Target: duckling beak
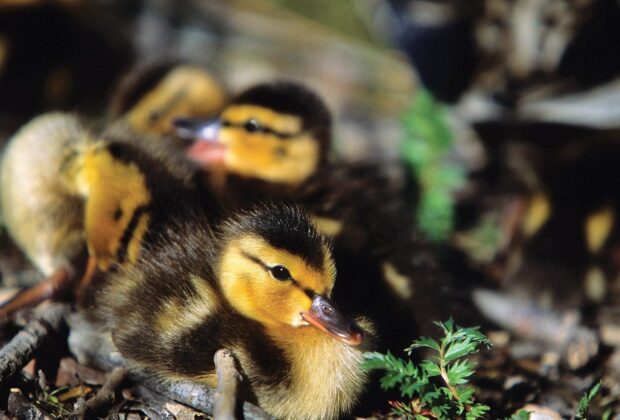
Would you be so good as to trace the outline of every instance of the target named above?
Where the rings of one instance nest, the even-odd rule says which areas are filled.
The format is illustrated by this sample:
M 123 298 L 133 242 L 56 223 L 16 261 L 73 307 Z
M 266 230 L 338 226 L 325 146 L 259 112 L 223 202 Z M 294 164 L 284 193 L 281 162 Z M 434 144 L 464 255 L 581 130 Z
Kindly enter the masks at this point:
M 219 164 L 223 163 L 226 149 L 224 145 L 219 142 L 219 131 L 221 124 L 219 120 L 212 120 L 208 121 L 185 118 L 178 118 L 173 122 L 176 135 L 180 138 L 191 142 L 185 153 L 193 161 L 205 167 L 215 164 Z
M 363 332 L 359 326 L 352 320 L 344 316 L 329 299 L 320 295 L 315 295 L 310 310 L 301 313 L 302 318 L 313 326 L 333 337 L 338 340 L 350 345 L 358 345 L 362 343 L 363 337 Z

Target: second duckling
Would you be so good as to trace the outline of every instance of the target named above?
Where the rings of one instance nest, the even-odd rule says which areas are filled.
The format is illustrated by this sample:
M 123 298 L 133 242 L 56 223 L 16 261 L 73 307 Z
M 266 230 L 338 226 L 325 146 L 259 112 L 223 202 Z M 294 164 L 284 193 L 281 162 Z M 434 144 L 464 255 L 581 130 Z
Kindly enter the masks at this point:
M 98 135 L 88 130 L 74 114 L 53 113 L 38 117 L 26 125 L 11 139 L 4 155 L 0 171 L 2 210 L 8 231 L 17 244 L 35 265 L 48 279 L 21 294 L 0 308 L 0 316 L 5 316 L 22 307 L 70 290 L 84 274 L 82 282 L 86 283 L 96 269 L 106 270 L 116 263 L 136 260 L 141 248 L 142 240 L 150 225 L 157 223 L 159 214 L 167 212 L 168 207 L 180 205 L 196 196 L 192 191 L 192 171 L 182 159 L 175 160 L 173 151 L 161 151 L 162 144 L 133 136 L 119 124 Z

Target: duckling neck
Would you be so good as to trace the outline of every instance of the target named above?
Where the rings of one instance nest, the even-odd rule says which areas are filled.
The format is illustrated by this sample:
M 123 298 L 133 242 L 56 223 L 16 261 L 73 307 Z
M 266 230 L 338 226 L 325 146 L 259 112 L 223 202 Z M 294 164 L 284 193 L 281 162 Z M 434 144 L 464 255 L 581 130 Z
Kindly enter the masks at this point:
M 297 183 L 283 183 L 267 181 L 259 179 L 243 177 L 235 174 L 227 173 L 224 178 L 220 180 L 219 189 L 216 185 L 215 189 L 220 191 L 230 199 L 231 194 L 236 201 L 245 202 L 255 202 L 271 198 L 288 197 L 295 194 L 300 188 L 303 182 Z
M 282 350 L 290 365 L 290 386 L 285 396 L 279 395 L 279 399 L 286 398 L 296 407 L 300 407 L 296 417 L 301 418 L 337 418 L 351 409 L 364 389 L 367 374 L 360 368 L 364 353 L 357 348 L 347 345 L 310 326 L 286 327 L 268 328 L 266 332 Z M 286 417 L 285 413 L 273 412 L 278 417 Z

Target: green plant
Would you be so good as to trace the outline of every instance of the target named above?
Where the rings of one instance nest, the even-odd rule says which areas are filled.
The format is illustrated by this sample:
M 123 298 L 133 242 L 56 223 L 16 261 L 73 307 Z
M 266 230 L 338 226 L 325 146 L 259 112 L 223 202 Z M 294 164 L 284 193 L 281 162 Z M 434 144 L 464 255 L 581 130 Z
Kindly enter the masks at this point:
M 366 354 L 365 368 L 386 370 L 381 382 L 382 389 L 390 389 L 398 386 L 402 397 L 407 398 L 409 402 L 389 401 L 393 414 L 404 416 L 408 419 L 420 420 L 433 418 L 438 419 L 453 419 L 461 416 L 468 420 L 482 417 L 490 408 L 474 401 L 474 388 L 467 383 L 474 372 L 474 364 L 465 357 L 478 351 L 481 345 L 489 347 L 491 342 L 476 328 L 463 328 L 456 326 L 450 318 L 446 323 L 435 323 L 442 329 L 444 336 L 440 341 L 426 337 L 416 340 L 405 350 L 410 357 L 414 349 L 429 348 L 437 355 L 431 360 L 425 360 L 418 364 L 398 358 L 390 353 L 384 354 L 375 352 Z
M 591 388 L 589 392 L 586 392 L 580 400 L 577 407 L 575 415 L 576 420 L 586 419 L 587 417 L 589 407 L 591 400 L 595 397 L 599 390 L 601 385 L 600 381 Z
M 71 411 L 58 399 L 58 395 L 68 389 L 67 385 L 56 389 L 52 390 L 48 385 L 43 373 L 40 369 L 37 373 L 37 399 L 35 403 L 55 417 L 65 417 L 70 415 Z
M 434 100 L 430 93 L 421 89 L 415 96 L 411 106 L 405 110 L 402 119 L 402 125 L 404 137 L 401 146 L 402 156 L 405 162 L 413 172 L 419 184 L 421 192 L 420 200 L 417 211 L 418 225 L 432 240 L 441 241 L 447 239 L 453 228 L 454 218 L 454 191 L 464 184 L 465 174 L 463 167 L 457 162 L 448 158 L 453 149 L 453 134 L 449 126 L 445 110 Z
M 529 420 L 530 418 L 530 412 L 520 409 L 522 410 L 519 410 L 515 413 L 508 419 L 506 420 Z

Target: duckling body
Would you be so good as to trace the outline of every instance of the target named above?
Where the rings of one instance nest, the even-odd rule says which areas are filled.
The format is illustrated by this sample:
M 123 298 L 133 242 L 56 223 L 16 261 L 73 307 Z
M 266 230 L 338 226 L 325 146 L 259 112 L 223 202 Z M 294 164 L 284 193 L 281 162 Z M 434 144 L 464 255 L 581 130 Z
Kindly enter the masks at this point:
M 84 135 L 84 128 L 76 117 L 66 114 L 55 113 L 44 115 L 35 119 L 19 131 L 10 141 L 4 153 L 0 171 L 0 193 L 2 212 L 6 226 L 11 236 L 37 268 L 45 275 L 50 276 L 59 268 L 72 272 L 85 261 L 86 254 L 84 245 L 83 222 L 83 202 L 78 196 L 74 176 L 76 159 L 80 150 L 93 140 Z
M 38 117 L 21 129 L 10 142 L 4 156 L 1 170 L 2 194 L 2 208 L 8 231 L 23 251 L 50 280 L 52 289 L 67 289 L 84 273 L 86 282 L 95 268 L 106 270 L 114 264 L 136 259 L 141 247 L 141 241 L 151 223 L 155 223 L 157 210 L 164 211 L 157 201 L 165 197 L 178 198 L 192 184 L 189 166 L 176 161 L 170 151 L 162 152 L 156 157 L 155 143 L 124 133 L 119 124 L 101 135 L 88 131 L 74 115 L 55 113 Z M 42 294 L 37 300 L 34 290 L 29 291 L 34 303 L 54 294 L 43 281 L 38 287 Z M 18 302 L 13 302 L 1 310 L 6 316 L 19 307 Z M 90 258 L 90 264 L 86 271 L 85 262 Z
M 89 290 L 92 296 L 81 303 L 88 316 L 110 333 L 114 344 L 131 369 L 154 375 L 166 381 L 188 380 L 211 385 L 216 384 L 213 357 L 218 348 L 228 348 L 237 355 L 245 380 L 244 398 L 255 401 L 271 414 L 279 418 L 322 419 L 336 418 L 350 410 L 364 388 L 366 375 L 360 368 L 363 355 L 360 349 L 344 342 L 348 340 L 357 345 L 361 339 L 356 326 L 340 316 L 327 298 L 333 287 L 334 269 L 327 243 L 316 232 L 308 218 L 298 209 L 273 205 L 246 212 L 225 223 L 218 233 L 214 233 L 199 215 L 180 211 L 150 239 L 149 252 L 136 263 L 108 276 Z M 328 322 L 317 328 L 308 313 L 327 309 L 336 320 L 332 325 Z

